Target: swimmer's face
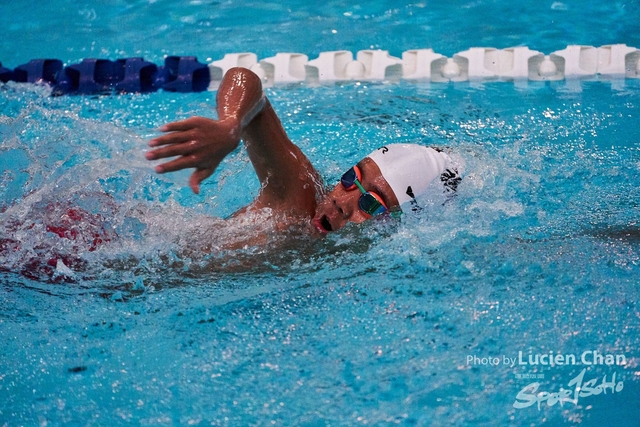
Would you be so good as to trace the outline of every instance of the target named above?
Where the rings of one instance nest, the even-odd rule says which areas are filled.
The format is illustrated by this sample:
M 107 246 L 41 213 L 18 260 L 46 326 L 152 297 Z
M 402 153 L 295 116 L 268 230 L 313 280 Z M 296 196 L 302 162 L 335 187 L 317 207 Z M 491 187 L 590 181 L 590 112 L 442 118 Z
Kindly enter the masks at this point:
M 320 233 L 325 233 L 338 230 L 350 222 L 360 223 L 365 221 L 371 217 L 361 210 L 358 202 L 363 192 L 356 190 L 347 190 L 340 182 L 331 192 L 324 197 L 317 207 L 312 223 Z M 374 192 L 379 196 L 390 211 L 398 210 L 399 206 L 397 198 L 389 185 L 382 175 L 376 163 L 369 158 L 365 158 L 357 164 L 361 172 L 361 183 L 366 191 Z

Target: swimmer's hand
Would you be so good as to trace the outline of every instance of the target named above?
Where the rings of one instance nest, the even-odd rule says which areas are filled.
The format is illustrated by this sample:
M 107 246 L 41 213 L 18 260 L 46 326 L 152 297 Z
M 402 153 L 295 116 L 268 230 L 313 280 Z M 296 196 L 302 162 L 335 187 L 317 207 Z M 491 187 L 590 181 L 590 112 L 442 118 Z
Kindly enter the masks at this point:
M 201 182 L 212 175 L 223 159 L 230 153 L 238 147 L 240 140 L 240 125 L 234 117 L 230 117 L 223 120 L 215 120 L 202 117 L 194 117 L 165 125 L 159 129 L 167 134 L 154 139 L 149 142 L 149 146 L 158 147 L 146 153 L 146 157 L 149 161 L 174 157 L 179 157 L 155 167 L 156 173 L 165 173 L 190 168 L 196 168 L 189 180 L 189 184 L 194 194 L 199 194 Z

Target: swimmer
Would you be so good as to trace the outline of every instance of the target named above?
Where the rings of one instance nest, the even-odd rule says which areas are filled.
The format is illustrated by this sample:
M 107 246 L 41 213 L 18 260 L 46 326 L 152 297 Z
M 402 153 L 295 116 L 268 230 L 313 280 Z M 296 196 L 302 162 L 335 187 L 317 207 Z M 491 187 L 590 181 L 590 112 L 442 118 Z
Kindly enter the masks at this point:
M 439 149 L 412 144 L 390 144 L 375 151 L 347 170 L 333 190 L 327 192 L 323 186 L 321 176 L 301 150 L 289 139 L 276 113 L 263 92 L 260 78 L 248 69 L 234 68 L 225 73 L 216 96 L 218 120 L 196 117 L 164 125 L 159 129 L 166 134 L 149 141 L 151 149 L 146 155 L 147 160 L 172 159 L 155 167 L 157 174 L 187 169 L 195 169 L 188 180 L 193 193 L 199 194 L 202 181 L 211 176 L 224 158 L 238 147 L 242 140 L 261 184 L 261 190 L 253 202 L 235 213 L 235 217 L 266 208 L 277 218 L 278 228 L 284 230 L 295 224 L 305 224 L 316 233 L 324 234 L 341 229 L 349 222 L 361 223 L 372 217 L 401 211 L 402 207 L 415 202 L 415 197 L 424 192 L 438 176 L 445 186 L 445 191 L 455 191 L 460 178 L 449 156 Z

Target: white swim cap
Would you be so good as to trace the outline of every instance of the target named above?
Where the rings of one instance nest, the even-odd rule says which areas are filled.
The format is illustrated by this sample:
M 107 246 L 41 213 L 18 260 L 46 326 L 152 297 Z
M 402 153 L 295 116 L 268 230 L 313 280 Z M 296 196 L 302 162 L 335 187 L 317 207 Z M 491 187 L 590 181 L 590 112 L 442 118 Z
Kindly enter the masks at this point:
M 385 179 L 388 183 L 398 199 L 400 205 L 406 203 L 425 191 L 433 180 L 441 175 L 450 164 L 450 159 L 448 155 L 433 148 L 414 144 L 392 144 L 380 148 L 367 156 L 376 163 Z

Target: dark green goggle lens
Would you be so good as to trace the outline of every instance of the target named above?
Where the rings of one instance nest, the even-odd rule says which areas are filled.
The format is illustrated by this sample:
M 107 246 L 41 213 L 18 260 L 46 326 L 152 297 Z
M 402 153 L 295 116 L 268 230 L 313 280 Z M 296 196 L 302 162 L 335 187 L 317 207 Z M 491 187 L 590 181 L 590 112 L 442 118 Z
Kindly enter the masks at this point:
M 358 204 L 361 210 L 372 216 L 380 214 L 387 210 L 374 196 L 369 193 L 366 193 L 361 195 L 359 199 Z

